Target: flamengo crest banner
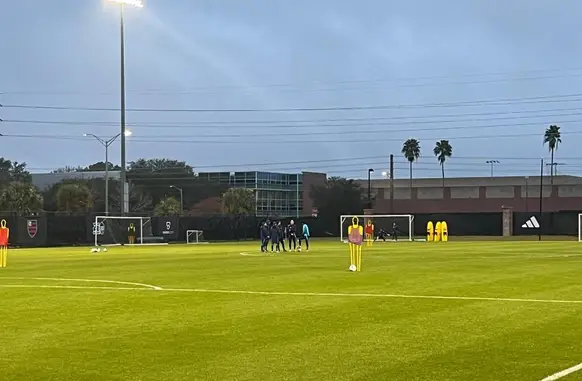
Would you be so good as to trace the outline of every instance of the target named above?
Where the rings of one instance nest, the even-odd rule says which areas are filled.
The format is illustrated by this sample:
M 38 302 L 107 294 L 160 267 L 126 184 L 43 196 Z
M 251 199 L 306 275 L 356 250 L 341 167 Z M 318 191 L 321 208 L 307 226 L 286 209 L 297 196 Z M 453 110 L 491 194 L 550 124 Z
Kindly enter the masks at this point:
M 27 220 L 27 232 L 30 238 L 34 238 L 37 234 L 38 230 L 38 221 L 36 220 Z

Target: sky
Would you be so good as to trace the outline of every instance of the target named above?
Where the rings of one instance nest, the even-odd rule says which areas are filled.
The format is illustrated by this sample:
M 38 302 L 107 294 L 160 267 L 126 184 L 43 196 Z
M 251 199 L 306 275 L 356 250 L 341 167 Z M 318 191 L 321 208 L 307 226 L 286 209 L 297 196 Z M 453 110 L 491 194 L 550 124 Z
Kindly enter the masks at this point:
M 500 161 L 493 167 L 495 175 L 534 175 L 539 172 L 541 158 L 550 156 L 542 143 L 544 130 L 552 123 L 561 127 L 563 141 L 556 152 L 558 174 L 582 175 L 582 126 L 582 42 L 579 37 L 580 0 L 471 0 L 355 0 L 262 0 L 146 0 L 144 9 L 125 7 L 125 23 L 127 123 L 133 134 L 127 141 L 127 161 L 158 156 L 185 161 L 199 172 L 253 170 L 290 172 L 313 171 L 354 178 L 365 178 L 370 167 L 378 179 L 388 167 L 388 155 L 395 154 L 396 177 L 408 177 L 408 165 L 400 152 L 404 139 L 418 138 L 423 153 L 415 167 L 415 177 L 440 177 L 440 170 L 432 151 L 437 140 L 449 139 L 454 151 L 446 166 L 447 176 L 490 176 L 491 167 L 486 160 Z M 85 166 L 104 159 L 105 150 L 95 139 L 83 137 L 84 132 L 108 139 L 120 132 L 120 8 L 103 0 L 0 0 L 2 46 L 0 64 L 0 125 L 2 157 L 26 163 L 32 172 L 45 172 L 64 166 Z M 111 162 L 120 163 L 119 139 L 108 149 Z

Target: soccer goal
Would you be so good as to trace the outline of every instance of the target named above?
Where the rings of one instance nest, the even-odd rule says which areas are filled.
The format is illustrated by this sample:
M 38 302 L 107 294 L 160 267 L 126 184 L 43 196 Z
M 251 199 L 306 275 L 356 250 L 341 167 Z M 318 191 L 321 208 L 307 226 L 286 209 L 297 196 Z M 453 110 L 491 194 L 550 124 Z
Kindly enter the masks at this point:
M 348 228 L 352 223 L 352 218 L 357 217 L 360 225 L 365 227 L 368 221 L 372 221 L 374 228 L 374 238 L 377 239 L 381 232 L 385 232 L 384 239 L 380 238 L 380 242 L 384 240 L 389 241 L 401 240 L 402 241 L 413 241 L 414 233 L 414 215 L 342 215 L 340 218 L 340 238 L 343 243 L 347 242 L 348 232 Z
M 582 242 L 582 214 L 578 214 L 578 241 L 581 242 Z
M 145 217 L 113 216 L 96 216 L 93 225 L 93 231 L 95 246 L 110 245 L 119 245 L 128 244 L 128 234 L 130 225 L 133 224 L 136 238 L 135 244 L 144 244 L 144 236 L 151 235 L 151 217 Z
M 186 240 L 187 244 L 196 244 L 203 243 L 204 240 L 203 235 L 203 231 L 201 230 L 187 230 L 186 233 Z

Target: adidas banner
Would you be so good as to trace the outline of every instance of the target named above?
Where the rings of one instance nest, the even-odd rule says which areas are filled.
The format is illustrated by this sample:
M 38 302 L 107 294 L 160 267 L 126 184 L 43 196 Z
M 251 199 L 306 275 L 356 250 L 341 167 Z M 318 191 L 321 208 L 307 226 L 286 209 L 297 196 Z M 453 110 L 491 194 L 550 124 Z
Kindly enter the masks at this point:
M 547 234 L 550 226 L 549 215 L 544 214 L 541 218 L 539 214 L 530 212 L 529 213 L 519 212 L 515 212 L 513 215 L 513 235 L 532 235 Z
M 537 216 L 532 216 L 524 223 L 523 223 L 521 227 L 524 229 L 539 229 L 540 227 L 540 225 L 536 217 Z

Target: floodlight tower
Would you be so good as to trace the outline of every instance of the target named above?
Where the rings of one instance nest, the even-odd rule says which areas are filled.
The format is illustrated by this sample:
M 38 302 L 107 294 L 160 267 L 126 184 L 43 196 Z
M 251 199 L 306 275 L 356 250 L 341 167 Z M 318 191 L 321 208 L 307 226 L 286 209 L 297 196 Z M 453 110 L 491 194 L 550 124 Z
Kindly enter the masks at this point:
M 120 9 L 120 81 L 121 79 L 120 87 L 120 109 L 121 113 L 120 118 L 121 129 L 120 133 L 121 147 L 120 179 L 121 187 L 120 195 L 121 215 L 125 215 L 128 209 L 127 200 L 126 165 L 126 112 L 125 89 L 125 52 L 124 21 L 124 8 L 126 5 L 138 8 L 143 8 L 144 5 L 142 0 L 105 0 L 109 2 L 118 4 Z

